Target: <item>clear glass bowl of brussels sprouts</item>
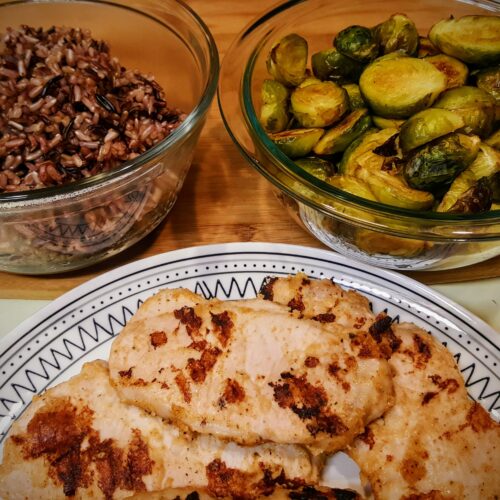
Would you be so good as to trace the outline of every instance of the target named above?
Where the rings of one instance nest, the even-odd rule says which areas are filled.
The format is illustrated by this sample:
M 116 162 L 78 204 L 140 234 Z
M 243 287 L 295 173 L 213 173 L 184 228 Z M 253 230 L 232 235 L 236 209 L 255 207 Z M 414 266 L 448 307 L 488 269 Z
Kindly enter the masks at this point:
M 392 269 L 431 270 L 459 268 L 500 255 L 500 21 L 498 4 L 489 1 L 469 2 L 430 0 L 415 2 L 360 0 L 333 3 L 328 0 L 291 1 L 280 4 L 250 24 L 230 47 L 224 59 L 219 87 L 219 104 L 228 131 L 246 159 L 275 186 L 278 197 L 295 219 L 326 245 L 339 252 L 368 263 Z

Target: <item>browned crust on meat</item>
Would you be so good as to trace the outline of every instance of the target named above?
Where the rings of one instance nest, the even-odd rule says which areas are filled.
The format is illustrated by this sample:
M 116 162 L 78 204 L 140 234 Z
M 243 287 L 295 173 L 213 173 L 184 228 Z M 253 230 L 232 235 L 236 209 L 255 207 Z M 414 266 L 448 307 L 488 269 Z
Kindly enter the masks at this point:
M 318 358 L 313 356 L 307 356 L 304 362 L 305 366 L 309 368 L 313 368 L 317 366 L 319 363 L 320 362 Z
M 375 439 L 373 431 L 368 427 L 367 427 L 363 433 L 358 436 L 358 438 L 366 444 L 367 444 L 370 450 L 372 449 L 375 444 Z
M 442 492 L 435 490 L 431 490 L 430 492 L 413 494 L 408 495 L 401 498 L 401 500 L 452 500 L 452 497 L 444 495 Z
M 300 312 L 301 313 L 305 310 L 305 306 L 303 301 L 303 297 L 301 293 L 299 292 L 299 293 L 289 301 L 287 305 L 290 309 L 292 311 L 296 310 Z
M 150 334 L 150 342 L 154 349 L 163 345 L 167 343 L 167 336 L 165 332 L 163 331 L 155 331 Z
M 79 488 L 88 488 L 94 480 L 106 499 L 112 499 L 115 491 L 120 488 L 135 491 L 145 490 L 145 485 L 142 479 L 144 475 L 151 474 L 154 462 L 150 459 L 147 444 L 142 440 L 140 430 L 133 429 L 133 436 L 126 449 L 119 447 L 113 439 L 101 440 L 98 432 L 93 429 L 93 411 L 86 406 L 81 409 L 76 408 L 67 398 L 58 398 L 49 402 L 34 415 L 28 424 L 26 434 L 12 436 L 13 441 L 17 446 L 21 446 L 24 459 L 29 460 L 43 457 L 48 469 L 48 474 L 55 483 L 60 485 L 65 496 L 74 496 Z M 94 476 L 93 468 L 97 474 L 97 482 Z M 83 446 L 84 439 L 88 442 Z
M 305 375 L 298 377 L 288 372 L 281 373 L 281 382 L 269 383 L 274 392 L 274 398 L 280 407 L 290 409 L 302 420 L 307 422 L 306 427 L 313 437 L 319 433 L 323 432 L 331 436 L 339 435 L 346 432 L 348 429 L 343 423 L 341 419 L 327 408 L 328 404 L 328 398 L 326 392 L 322 386 L 315 386 L 308 382 Z
M 321 323 L 331 323 L 335 322 L 336 318 L 336 315 L 330 312 L 328 313 L 323 313 L 312 317 L 312 319 Z
M 234 324 L 228 312 L 224 311 L 218 314 L 211 313 L 211 320 L 214 327 L 214 332 L 223 347 L 226 347 L 231 335 L 232 327 L 233 329 Z
M 245 398 L 245 392 L 243 387 L 235 380 L 228 378 L 226 381 L 225 387 L 222 395 L 219 399 L 219 407 L 224 408 L 228 404 L 233 404 L 242 402 Z
M 174 311 L 175 318 L 179 320 L 186 328 L 187 334 L 193 338 L 199 335 L 199 331 L 202 324 L 202 318 L 196 315 L 194 308 L 185 306 L 180 309 Z
M 132 375 L 132 373 L 133 367 L 131 367 L 127 370 L 122 370 L 118 372 L 120 377 L 130 379 Z
M 184 400 L 187 404 L 191 402 L 191 393 L 189 381 L 186 378 L 182 372 L 178 372 L 174 379 L 179 389 L 183 396 Z
M 431 349 L 429 344 L 419 335 L 415 334 L 413 337 L 414 343 L 416 350 L 417 354 L 414 358 L 414 363 L 417 368 L 424 368 L 432 355 Z
M 274 289 L 273 291 L 274 284 L 277 280 L 279 278 L 275 277 L 267 277 L 262 284 L 258 294 L 262 295 L 263 299 L 266 300 L 272 301 L 274 297 Z
M 369 332 L 378 345 L 381 354 L 385 359 L 389 359 L 392 355 L 392 354 L 398 350 L 402 342 L 400 338 L 395 335 L 391 327 L 392 323 L 392 318 L 383 313 L 378 315 L 377 316 L 375 321 L 369 328 Z
M 446 390 L 450 394 L 456 392 L 460 386 L 459 382 L 455 379 L 445 379 L 444 381 L 440 375 L 431 375 L 429 377 L 434 384 L 438 386 L 440 390 Z
M 421 460 L 418 460 L 414 458 L 407 458 L 402 461 L 400 468 L 401 475 L 408 484 L 412 485 L 424 478 L 426 475 L 426 469 Z
M 202 353 L 200 359 L 196 360 L 193 358 L 189 358 L 186 367 L 189 372 L 191 379 L 196 383 L 203 383 L 205 380 L 208 373 L 213 367 L 222 351 L 216 347 L 205 349 Z
M 470 425 L 473 431 L 478 433 L 484 431 L 495 428 L 498 424 L 495 423 L 487 411 L 478 403 L 474 402 L 471 407 L 467 415 L 466 420 L 468 425 Z

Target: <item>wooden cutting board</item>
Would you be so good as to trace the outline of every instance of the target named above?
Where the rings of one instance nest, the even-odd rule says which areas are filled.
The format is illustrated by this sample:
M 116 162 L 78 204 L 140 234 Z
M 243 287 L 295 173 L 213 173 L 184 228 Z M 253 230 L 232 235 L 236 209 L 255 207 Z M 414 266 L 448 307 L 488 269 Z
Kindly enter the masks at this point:
M 198 145 L 193 164 L 176 204 L 167 218 L 153 233 L 123 253 L 103 263 L 85 270 L 52 276 L 22 276 L 0 272 L 0 298 L 25 299 L 52 299 L 95 276 L 125 264 L 142 258 L 171 250 L 214 243 L 253 241 L 298 244 L 320 248 L 327 248 L 294 222 L 277 199 L 269 182 L 250 167 L 239 153 L 223 126 L 217 106 L 214 102 Z M 192 0 L 188 2 L 204 19 L 213 33 L 222 57 L 233 39 L 250 20 L 274 4 L 274 0 L 254 0 L 250 2 L 242 0 Z M 481 279 L 500 276 L 500 257 L 463 269 L 445 271 L 406 273 L 426 284 L 447 283 Z

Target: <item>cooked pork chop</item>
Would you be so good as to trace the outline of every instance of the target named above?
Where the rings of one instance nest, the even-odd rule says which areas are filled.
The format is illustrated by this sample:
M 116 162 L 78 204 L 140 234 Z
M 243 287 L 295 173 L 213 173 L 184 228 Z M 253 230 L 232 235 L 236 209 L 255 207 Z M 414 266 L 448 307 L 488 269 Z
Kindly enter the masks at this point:
M 141 307 L 146 310 L 132 318 L 113 343 L 110 358 L 110 372 L 113 381 L 123 399 L 197 432 L 233 440 L 241 444 L 250 445 L 266 442 L 304 444 L 317 451 L 335 451 L 344 447 L 371 421 L 385 412 L 392 404 L 392 379 L 387 362 L 379 353 L 377 345 L 369 335 L 353 334 L 339 326 L 337 335 L 329 335 L 323 323 L 329 319 L 324 317 L 317 321 L 299 319 L 286 308 L 261 300 L 223 302 L 219 301 L 191 300 L 187 305 L 172 311 L 169 290 L 165 290 L 153 298 L 154 308 L 147 302 Z
M 233 443 L 225 443 L 211 436 L 193 437 L 136 407 L 122 403 L 110 383 L 106 362 L 96 361 L 85 365 L 80 374 L 36 397 L 23 415 L 13 425 L 5 442 L 3 463 L 0 467 L 0 499 L 31 499 L 96 498 L 117 499 L 127 497 L 137 492 L 189 486 L 208 488 L 208 493 L 217 494 L 217 488 L 225 487 L 226 494 L 252 498 L 273 491 L 274 485 L 285 481 L 314 483 L 318 480 L 319 472 L 305 449 L 290 445 L 264 445 L 252 448 L 243 448 Z M 225 473 L 230 470 L 239 482 L 231 481 Z
M 477 498 L 483 500 L 500 498 L 500 427 L 481 406 L 468 398 L 463 379 L 450 352 L 431 336 L 412 324 L 392 325 L 393 333 L 402 342 L 389 360 L 393 370 L 396 395 L 396 404 L 381 418 L 369 425 L 365 433 L 347 451 L 359 466 L 364 476 L 369 482 L 376 499 L 420 498 L 456 500 Z
M 270 277 L 266 279 L 260 291 L 260 296 L 266 300 L 281 304 L 300 315 L 304 315 L 309 318 L 328 319 L 328 324 L 342 325 L 348 328 L 360 329 L 369 327 L 375 318 L 367 298 L 355 291 L 346 291 L 328 279 L 318 280 L 309 279 L 303 272 L 296 275 L 284 278 Z
M 374 321 L 365 310 L 352 316 L 343 313 L 346 327 L 350 321 L 354 329 L 357 322 L 353 317 L 366 315 L 370 333 L 388 359 L 393 372 L 396 399 L 393 407 L 381 418 L 371 423 L 364 434 L 349 449 L 349 453 L 359 465 L 363 476 L 370 482 L 376 499 L 425 499 L 430 500 L 457 499 L 500 499 L 500 427 L 480 405 L 469 400 L 462 377 L 450 352 L 433 337 L 413 324 L 390 324 L 389 318 L 381 315 Z M 289 305 L 291 296 L 296 304 L 303 297 L 301 313 L 305 318 L 330 313 L 339 296 L 339 287 L 328 281 L 299 280 L 295 277 L 268 280 L 262 293 L 282 305 Z M 345 298 L 344 311 L 352 305 L 354 311 L 364 299 L 356 299 L 357 292 L 347 292 L 351 295 Z
M 276 488 L 271 495 L 259 497 L 262 500 L 356 500 L 361 497 L 354 491 L 322 487 L 304 486 L 292 489 Z M 220 495 L 214 496 L 203 489 L 183 488 L 185 489 L 173 489 L 165 490 L 153 493 L 140 493 L 130 497 L 130 500 L 210 500 L 214 499 L 223 500 L 229 500 L 233 497 L 224 494 L 221 490 Z

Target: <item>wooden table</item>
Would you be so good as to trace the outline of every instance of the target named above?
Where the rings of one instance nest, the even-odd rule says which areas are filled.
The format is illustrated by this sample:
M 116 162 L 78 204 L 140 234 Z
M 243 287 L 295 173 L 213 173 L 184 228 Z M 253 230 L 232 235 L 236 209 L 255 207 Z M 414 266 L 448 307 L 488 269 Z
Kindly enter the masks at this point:
M 242 241 L 259 241 L 298 244 L 321 248 L 325 247 L 291 219 L 274 195 L 269 182 L 250 167 L 239 153 L 223 126 L 216 102 L 214 102 L 198 146 L 192 167 L 176 204 L 167 218 L 154 232 L 131 248 L 106 262 L 82 271 L 67 273 L 63 275 L 34 277 L 0 273 L 0 298 L 25 299 L 51 299 L 99 274 L 134 260 L 175 249 L 206 244 Z M 254 0 L 250 2 L 242 0 L 188 0 L 188 4 L 205 20 L 214 35 L 222 58 L 232 40 L 250 20 L 273 5 L 276 0 Z M 500 276 L 500 257 L 459 271 L 450 271 L 407 273 L 419 280 L 429 284 L 461 281 Z

